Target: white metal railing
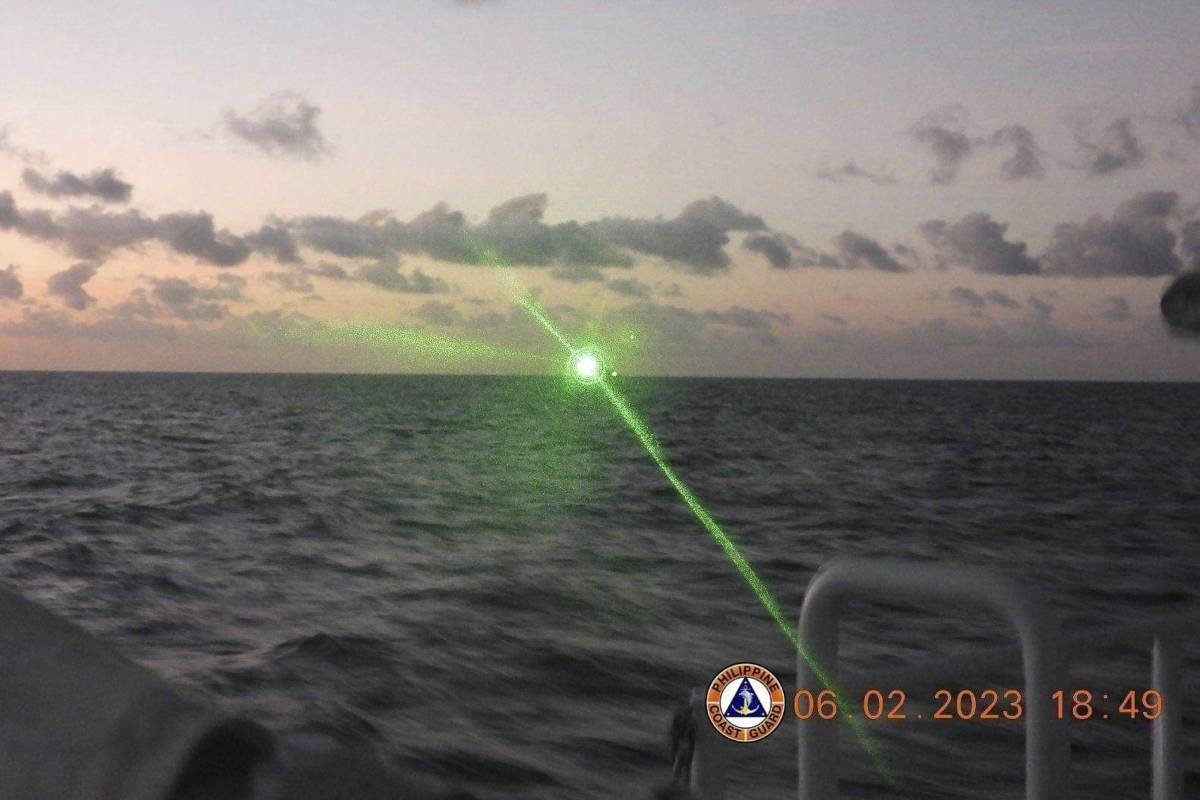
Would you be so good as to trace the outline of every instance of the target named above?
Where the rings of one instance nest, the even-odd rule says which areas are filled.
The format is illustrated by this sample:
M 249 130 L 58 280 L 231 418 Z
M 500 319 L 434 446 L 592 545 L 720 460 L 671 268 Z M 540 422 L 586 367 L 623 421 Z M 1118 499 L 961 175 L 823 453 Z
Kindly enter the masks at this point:
M 1182 638 L 1200 633 L 1200 618 L 1195 613 L 1096 630 L 1063 640 L 1057 620 L 1047 603 L 1023 583 L 977 568 L 943 563 L 839 558 L 825 564 L 809 583 L 800 617 L 799 634 L 807 653 L 842 690 L 852 685 L 838 676 L 837 662 L 839 618 L 847 601 L 874 600 L 928 607 L 949 603 L 986 609 L 997 613 L 1014 626 L 1019 647 L 981 648 L 964 654 L 939 656 L 936 661 L 857 676 L 852 686 L 899 685 L 909 679 L 928 683 L 940 680 L 962 680 L 1019 653 L 1025 678 L 1026 800 L 1060 800 L 1070 797 L 1070 751 L 1066 719 L 1059 719 L 1048 699 L 1054 690 L 1068 686 L 1065 653 L 1078 653 L 1118 645 L 1150 645 L 1152 664 L 1151 687 L 1161 694 L 1162 712 L 1152 723 L 1152 800 L 1182 800 L 1183 779 L 1182 728 Z M 838 725 L 815 718 L 799 722 L 799 800 L 836 800 L 838 793 Z M 708 724 L 702 694 L 694 695 L 692 705 L 696 737 L 690 772 L 691 793 L 699 800 L 722 800 L 725 796 L 725 773 L 734 748 Z M 797 663 L 797 686 L 823 689 L 802 656 Z

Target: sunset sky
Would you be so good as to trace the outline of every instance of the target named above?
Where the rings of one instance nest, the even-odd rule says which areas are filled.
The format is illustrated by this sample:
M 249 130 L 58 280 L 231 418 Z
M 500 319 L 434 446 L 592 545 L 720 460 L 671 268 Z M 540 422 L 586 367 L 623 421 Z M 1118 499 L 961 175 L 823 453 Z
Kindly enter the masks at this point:
M 242 371 L 537 372 L 555 369 L 558 347 L 513 300 L 515 291 L 531 291 L 571 339 L 599 343 L 618 371 L 649 375 L 1200 380 L 1200 339 L 1168 330 L 1158 304 L 1175 277 L 1200 265 L 1200 5 L 1195 2 L 958 3 L 917 0 L 744 0 L 669 2 L 549 2 L 545 0 L 121 3 L 10 0 L 0 40 L 0 368 Z

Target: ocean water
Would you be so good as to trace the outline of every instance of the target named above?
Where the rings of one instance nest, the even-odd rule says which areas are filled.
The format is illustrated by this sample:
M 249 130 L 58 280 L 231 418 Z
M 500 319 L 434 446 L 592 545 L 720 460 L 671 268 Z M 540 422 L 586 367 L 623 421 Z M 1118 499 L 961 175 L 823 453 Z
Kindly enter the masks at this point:
M 0 577 L 168 677 L 281 729 L 316 728 L 373 743 L 401 768 L 466 787 L 484 798 L 638 798 L 670 776 L 667 727 L 678 703 L 731 662 L 763 662 L 794 689 L 796 655 L 741 579 L 597 391 L 539 378 L 0 373 Z M 737 542 L 794 619 L 813 571 L 836 555 L 936 559 L 981 566 L 1027 581 L 1049 597 L 1069 631 L 1175 613 L 1200 601 L 1200 385 L 623 379 L 620 385 L 656 432 L 673 465 Z M 855 797 L 990 798 L 1022 796 L 1021 729 L 996 722 L 908 722 L 869 725 L 868 732 L 896 775 L 888 788 L 852 736 L 841 736 L 846 792 Z M 998 621 L 960 608 L 921 613 L 893 603 L 852 605 L 842 631 L 843 668 L 876 670 L 1007 637 Z M 1147 797 L 1149 726 L 1114 717 L 1072 724 L 1077 797 Z M 792 798 L 796 779 L 794 722 L 766 740 L 730 752 L 734 796 Z M 1149 656 L 1127 647 L 1075 660 L 1073 684 L 1113 693 L 1146 687 Z M 1185 711 L 1189 771 L 1197 772 L 1200 656 L 1194 642 L 1186 648 L 1189 697 Z

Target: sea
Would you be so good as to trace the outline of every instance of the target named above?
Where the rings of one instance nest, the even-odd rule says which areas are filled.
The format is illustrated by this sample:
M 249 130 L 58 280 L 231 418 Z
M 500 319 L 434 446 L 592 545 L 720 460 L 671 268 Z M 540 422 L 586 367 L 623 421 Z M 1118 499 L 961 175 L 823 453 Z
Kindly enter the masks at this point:
M 281 731 L 316 730 L 374 748 L 396 769 L 463 788 L 482 798 L 648 798 L 671 777 L 671 716 L 728 665 L 749 660 L 774 670 L 790 696 L 796 687 L 796 651 L 743 578 L 599 389 L 551 377 L 0 373 L 0 579 L 181 686 Z M 815 571 L 834 558 L 905 559 L 967 565 L 1023 582 L 1046 599 L 1068 635 L 1194 613 L 1200 605 L 1200 384 L 612 378 L 655 435 L 668 464 L 729 536 L 793 623 Z M 840 730 L 840 769 L 846 798 L 1015 798 L 1023 796 L 1023 733 L 1020 723 L 910 719 L 866 725 L 875 759 L 845 725 Z M 839 674 L 883 671 L 1013 641 L 1005 622 L 970 607 L 912 607 L 901 598 L 879 597 L 844 609 Z M 1118 713 L 1115 700 L 1070 725 L 1076 798 L 1149 797 L 1150 724 Z M 766 740 L 722 749 L 731 798 L 794 798 L 798 723 L 790 718 Z M 1116 698 L 1150 685 L 1146 647 L 1114 646 L 1071 657 L 1071 685 Z M 1200 658 L 1194 633 L 1185 646 L 1184 722 L 1188 792 L 1200 797 Z M 996 674 L 948 684 L 947 689 L 1002 687 L 1020 679 L 998 663 Z M 901 685 L 917 710 L 935 688 Z

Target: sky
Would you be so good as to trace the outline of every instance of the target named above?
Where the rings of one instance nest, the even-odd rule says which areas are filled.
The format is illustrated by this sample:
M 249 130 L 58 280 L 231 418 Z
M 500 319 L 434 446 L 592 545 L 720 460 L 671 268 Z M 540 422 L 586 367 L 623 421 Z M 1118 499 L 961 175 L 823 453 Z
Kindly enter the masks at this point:
M 514 299 L 531 295 L 573 344 L 594 346 L 613 370 L 630 375 L 1200 381 L 1200 10 L 1196 2 L 928 2 L 924 0 L 760 0 L 617 2 L 484 0 L 210 3 L 11 1 L 0 39 L 0 369 L 534 373 L 559 370 L 564 352 Z

